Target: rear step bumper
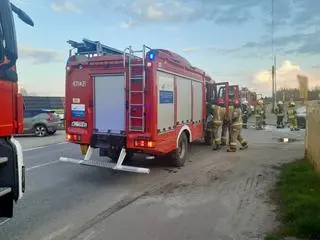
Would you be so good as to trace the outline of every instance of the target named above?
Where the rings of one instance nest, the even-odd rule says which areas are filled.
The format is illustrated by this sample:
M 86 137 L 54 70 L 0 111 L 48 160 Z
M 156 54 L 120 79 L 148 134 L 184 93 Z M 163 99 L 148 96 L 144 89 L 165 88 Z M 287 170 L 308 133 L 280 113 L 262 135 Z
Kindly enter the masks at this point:
M 104 134 L 94 133 L 91 138 L 90 142 L 90 146 L 94 148 L 104 148 L 108 145 L 119 146 L 120 148 L 120 149 L 126 145 L 126 135 L 107 134 Z
M 118 158 L 117 163 L 113 163 L 106 161 L 90 160 L 93 152 L 93 147 L 89 146 L 88 150 L 83 160 L 70 158 L 62 157 L 59 160 L 63 162 L 66 162 L 79 164 L 83 165 L 99 167 L 108 168 L 115 170 L 131 172 L 149 174 L 151 169 L 147 168 L 143 168 L 130 166 L 122 165 L 123 162 L 126 156 L 126 152 L 125 148 L 122 148 L 121 152 Z

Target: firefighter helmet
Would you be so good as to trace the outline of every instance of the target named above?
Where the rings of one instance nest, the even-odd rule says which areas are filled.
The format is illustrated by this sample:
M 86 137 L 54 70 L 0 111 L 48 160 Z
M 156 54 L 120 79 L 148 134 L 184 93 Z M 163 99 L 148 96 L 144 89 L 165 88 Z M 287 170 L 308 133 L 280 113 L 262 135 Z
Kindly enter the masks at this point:
M 214 102 L 214 104 L 220 106 L 224 106 L 224 99 L 222 98 L 217 98 Z
M 278 105 L 283 105 L 283 102 L 282 101 L 278 101 Z
M 296 106 L 295 102 L 290 102 L 289 105 L 291 107 L 295 107 Z

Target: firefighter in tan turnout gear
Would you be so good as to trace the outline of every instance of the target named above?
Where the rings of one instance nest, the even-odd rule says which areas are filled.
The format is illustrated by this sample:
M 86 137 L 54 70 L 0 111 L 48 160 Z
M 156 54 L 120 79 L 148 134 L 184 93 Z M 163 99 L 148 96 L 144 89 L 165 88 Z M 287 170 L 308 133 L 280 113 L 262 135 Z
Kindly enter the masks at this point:
M 222 128 L 221 139 L 221 146 L 226 146 L 227 144 L 227 133 L 230 133 L 229 129 L 229 123 L 227 115 L 229 114 L 227 114 L 226 113 L 225 118 L 223 122 Z M 229 142 L 230 140 L 230 134 L 229 135 Z
M 230 131 L 229 135 L 231 139 L 229 139 L 229 147 L 227 151 L 230 152 L 236 152 L 237 142 L 238 142 L 242 145 L 241 149 L 245 149 L 249 147 L 248 146 L 247 142 L 241 135 L 242 126 L 243 124 L 242 119 L 242 115 L 240 106 L 236 102 L 232 101 L 229 107 L 229 112 L 228 116 L 229 120 L 229 125 L 230 123 L 229 130 Z
M 217 150 L 221 149 L 221 135 L 223 123 L 226 115 L 226 109 L 222 100 L 217 100 L 219 101 L 214 102 L 211 107 L 212 108 L 213 122 L 212 128 L 213 132 L 213 136 L 212 141 L 213 150 Z

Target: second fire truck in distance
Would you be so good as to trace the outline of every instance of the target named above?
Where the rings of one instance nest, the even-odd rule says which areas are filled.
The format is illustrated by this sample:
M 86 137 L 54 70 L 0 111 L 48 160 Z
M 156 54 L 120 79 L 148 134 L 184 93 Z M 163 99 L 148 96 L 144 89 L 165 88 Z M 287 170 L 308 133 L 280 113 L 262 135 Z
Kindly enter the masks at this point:
M 190 143 L 196 140 L 202 139 L 206 137 L 205 123 L 208 115 L 207 106 L 213 98 L 217 97 L 217 85 L 205 72 L 191 65 L 187 60 L 175 53 L 162 49 L 152 49 L 145 46 L 139 51 L 133 51 L 131 47 L 121 51 L 103 45 L 98 42 L 85 39 L 81 42 L 69 41 L 75 52 L 71 51 L 66 68 L 66 98 L 65 113 L 67 140 L 80 145 L 82 152 L 85 156 L 83 160 L 61 157 L 61 161 L 78 163 L 91 166 L 96 166 L 141 173 L 149 173 L 149 169 L 123 165 L 124 161 L 129 161 L 134 153 L 144 153 L 151 156 L 167 155 L 175 166 L 183 166 L 188 153 Z M 100 156 L 106 156 L 114 160 L 110 162 L 106 160 L 91 160 L 93 149 L 99 149 Z M 228 92 L 223 100 L 228 104 Z M 229 86 L 226 82 L 222 87 Z

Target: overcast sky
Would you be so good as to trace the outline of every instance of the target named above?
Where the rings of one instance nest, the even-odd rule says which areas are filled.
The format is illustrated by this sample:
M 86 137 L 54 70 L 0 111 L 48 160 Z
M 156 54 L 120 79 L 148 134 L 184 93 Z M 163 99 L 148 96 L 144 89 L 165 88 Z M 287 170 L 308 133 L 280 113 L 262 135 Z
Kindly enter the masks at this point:
M 70 40 L 81 41 L 84 37 L 93 40 L 99 40 L 104 44 L 122 50 L 130 45 L 140 49 L 143 43 L 154 48 L 162 48 L 171 50 L 185 57 L 194 65 L 206 71 L 216 81 L 230 81 L 266 94 L 270 94 L 271 84 L 270 70 L 272 62 L 271 31 L 271 0 L 119 0 L 115 1 L 107 0 L 13 0 L 13 2 L 29 14 L 35 22 L 34 28 L 25 25 L 16 18 L 20 57 L 18 67 L 21 84 L 30 94 L 64 96 L 65 66 L 69 47 L 66 41 Z M 274 22 L 275 26 L 275 52 L 277 56 L 278 72 L 278 87 L 292 87 L 297 85 L 296 74 L 303 73 L 309 76 L 311 86 L 320 85 L 320 0 L 275 0 Z

